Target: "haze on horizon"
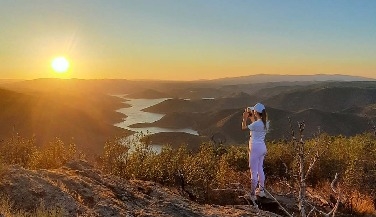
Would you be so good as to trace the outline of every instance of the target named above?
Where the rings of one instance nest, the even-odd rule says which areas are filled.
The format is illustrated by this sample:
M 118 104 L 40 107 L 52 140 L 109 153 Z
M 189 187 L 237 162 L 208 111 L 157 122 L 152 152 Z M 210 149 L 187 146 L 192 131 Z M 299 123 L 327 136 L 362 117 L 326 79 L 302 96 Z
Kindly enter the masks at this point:
M 281 74 L 296 75 L 319 74 L 341 74 L 376 78 L 376 0 L 354 1 L 347 0 L 287 1 L 223 0 L 187 1 L 165 0 L 150 1 L 142 0 L 133 1 L 123 0 L 100 1 L 96 0 L 89 1 L 25 0 L 1 0 L 0 13 L 0 79 L 28 79 L 52 77 L 77 78 L 92 79 L 101 78 L 183 80 L 211 79 L 259 74 Z M 52 59 L 58 56 L 63 56 L 69 59 L 70 67 L 67 73 L 61 74 L 54 73 L 50 66 Z

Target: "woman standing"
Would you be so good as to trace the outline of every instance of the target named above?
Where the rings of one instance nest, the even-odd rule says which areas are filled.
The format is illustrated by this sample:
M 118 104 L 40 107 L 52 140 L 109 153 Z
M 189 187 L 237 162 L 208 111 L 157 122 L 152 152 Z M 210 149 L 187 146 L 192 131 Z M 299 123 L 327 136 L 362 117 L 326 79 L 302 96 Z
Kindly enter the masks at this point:
M 269 124 L 267 119 L 267 115 L 264 104 L 258 103 L 251 109 L 251 112 L 249 107 L 243 114 L 242 127 L 243 130 L 248 129 L 250 130 L 249 151 L 249 163 L 251 175 L 251 191 L 250 195 L 252 200 L 256 200 L 256 194 L 261 197 L 265 197 L 264 189 L 265 185 L 265 175 L 263 169 L 263 164 L 264 158 L 267 152 L 265 141 L 265 136 L 268 130 Z M 252 122 L 251 124 L 247 125 L 247 121 L 248 117 Z

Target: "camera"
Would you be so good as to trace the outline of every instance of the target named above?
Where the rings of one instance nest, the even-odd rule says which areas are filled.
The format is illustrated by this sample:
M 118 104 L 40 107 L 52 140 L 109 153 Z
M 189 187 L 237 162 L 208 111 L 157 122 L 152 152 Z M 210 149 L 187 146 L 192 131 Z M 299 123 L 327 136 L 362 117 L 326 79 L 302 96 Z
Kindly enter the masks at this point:
M 254 111 L 253 107 L 247 107 L 246 109 L 246 113 L 247 111 L 251 117 L 253 114 L 253 109 Z

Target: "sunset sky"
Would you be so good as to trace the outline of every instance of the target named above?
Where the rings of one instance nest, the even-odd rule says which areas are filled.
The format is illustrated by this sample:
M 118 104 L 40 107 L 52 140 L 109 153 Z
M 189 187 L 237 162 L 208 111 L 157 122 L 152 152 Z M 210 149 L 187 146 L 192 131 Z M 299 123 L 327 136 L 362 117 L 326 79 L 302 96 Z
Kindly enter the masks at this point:
M 161 79 L 176 80 L 192 80 L 242 76 L 257 74 L 337 74 L 362 76 L 376 78 L 376 0 L 333 0 L 295 1 L 217 0 L 101 0 L 0 0 L 0 79 L 30 79 L 46 77 L 85 78 Z M 65 73 L 55 73 L 51 67 L 52 60 L 58 56 L 65 56 L 69 61 L 69 70 Z

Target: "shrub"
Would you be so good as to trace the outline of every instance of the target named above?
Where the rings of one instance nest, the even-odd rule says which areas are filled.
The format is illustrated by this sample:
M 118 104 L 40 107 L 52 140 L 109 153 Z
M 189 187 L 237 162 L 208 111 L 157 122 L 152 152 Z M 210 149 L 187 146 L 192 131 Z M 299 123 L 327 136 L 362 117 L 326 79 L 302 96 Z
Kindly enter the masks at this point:
M 249 156 L 248 155 L 248 146 L 227 146 L 229 147 L 223 147 L 224 151 L 225 150 L 218 160 L 218 169 L 212 186 L 218 188 L 223 189 L 228 188 L 232 188 L 234 183 L 239 184 L 243 186 L 248 186 L 250 183 L 248 160 Z
M 5 139 L 0 146 L 0 159 L 3 164 L 8 165 L 19 165 L 25 168 L 36 169 L 40 168 L 47 169 L 52 168 L 56 168 L 61 166 L 67 162 L 76 158 L 76 152 L 77 152 L 75 144 L 70 144 L 67 146 L 58 138 L 44 146 L 38 148 L 35 143 L 35 139 L 33 138 L 30 139 L 24 138 L 17 134 L 13 134 L 10 138 Z
M 136 142 L 138 143 L 133 143 L 133 145 L 129 151 L 129 152 L 125 166 L 125 170 L 124 174 L 126 178 L 138 179 L 143 180 L 150 180 L 151 175 L 158 175 L 156 174 L 151 174 L 152 170 L 151 169 L 152 159 L 156 154 L 152 149 L 150 145 L 146 143 L 140 142 Z
M 203 144 L 201 145 L 198 153 L 190 155 L 184 160 L 183 172 L 186 178 L 187 184 L 193 187 L 194 193 L 198 196 L 198 200 L 207 201 L 207 194 L 210 188 L 214 184 L 214 180 L 216 176 L 216 172 L 218 171 L 218 158 L 215 153 L 213 144 L 208 144 Z
M 304 145 L 307 152 L 307 159 L 305 168 L 307 168 L 312 158 L 317 151 L 321 153 L 319 158 L 306 180 L 309 186 L 314 187 L 319 184 L 330 182 L 337 172 L 341 175 L 340 183 L 343 200 L 348 208 L 360 207 L 356 204 L 365 204 L 364 200 L 360 203 L 359 198 L 376 198 L 376 185 L 374 181 L 376 178 L 376 144 L 375 135 L 371 134 L 362 134 L 351 137 L 333 136 L 322 134 L 312 139 L 305 141 Z M 296 163 L 296 159 L 290 157 L 286 158 L 286 156 L 296 156 L 295 150 L 290 146 L 288 142 L 280 142 L 275 144 L 269 144 L 268 149 L 268 153 L 265 164 L 267 177 L 278 177 L 274 180 L 284 179 L 283 176 L 288 177 L 295 177 L 297 173 L 295 167 Z M 282 163 L 286 165 L 289 172 L 283 172 L 283 168 L 279 167 Z M 290 183 L 296 183 L 297 180 L 293 178 Z M 355 197 L 353 192 L 359 192 L 360 196 L 357 193 Z M 366 208 L 356 209 L 360 211 Z M 367 210 L 374 209 L 372 207 Z
M 57 168 L 74 159 L 77 151 L 75 144 L 71 144 L 67 146 L 59 138 L 55 138 L 55 140 L 42 147 L 38 150 L 33 153 L 31 160 L 28 167 L 34 169 L 40 168 L 47 169 Z
M 37 150 L 35 143 L 35 139 L 34 138 L 28 139 L 22 137 L 18 134 L 13 134 L 10 138 L 6 138 L 1 144 L 0 149 L 0 157 L 1 161 L 5 164 L 13 165 L 15 164 L 19 165 L 23 167 L 27 167 L 29 164 L 34 155 Z
M 174 185 L 176 176 L 179 170 L 184 176 L 186 187 L 191 191 L 199 202 L 207 202 L 211 189 L 226 188 L 233 183 L 238 183 L 248 188 L 250 184 L 248 168 L 248 146 L 215 146 L 210 143 L 201 145 L 198 151 L 194 153 L 187 151 L 187 147 L 183 146 L 178 149 L 174 149 L 167 145 L 163 147 L 160 153 L 155 153 L 147 142 L 143 141 L 125 145 L 114 142 L 106 143 L 104 153 L 102 157 L 103 169 L 107 172 L 127 178 L 155 181 L 167 185 Z M 322 134 L 304 142 L 306 157 L 305 166 L 306 170 L 313 159 L 319 152 L 319 158 L 306 180 L 308 186 L 314 187 L 323 183 L 330 183 L 337 172 L 341 175 L 341 188 L 345 198 L 350 198 L 353 191 L 360 192 L 366 196 L 375 197 L 375 182 L 376 176 L 375 168 L 376 162 L 375 137 L 369 134 L 365 134 L 347 138 L 342 136 L 331 136 Z M 268 151 L 264 164 L 268 187 L 282 180 L 288 182 L 291 186 L 296 188 L 297 168 L 296 150 L 292 143 L 287 141 L 267 143 Z
M 283 180 L 290 180 L 292 174 L 289 171 L 293 165 L 295 152 L 291 144 L 284 141 L 280 141 L 278 142 L 274 142 L 267 144 L 267 154 L 265 158 L 264 165 L 264 170 L 266 175 L 268 179 L 271 179 L 276 181 Z
M 112 174 L 123 177 L 125 176 L 124 172 L 126 163 L 127 165 L 129 147 L 126 145 L 122 144 L 120 139 L 115 138 L 117 139 L 107 141 L 104 146 L 104 150 L 103 155 L 100 159 L 101 161 L 101 169 L 106 172 Z
M 179 171 L 181 172 L 184 166 L 184 160 L 188 158 L 189 154 L 186 146 L 182 146 L 178 149 L 174 149 L 168 145 L 167 146 L 163 146 L 161 152 L 157 154 L 151 156 L 149 165 L 150 165 L 149 171 L 150 171 L 149 175 L 149 179 L 156 182 L 167 185 L 176 185 L 176 178 Z

